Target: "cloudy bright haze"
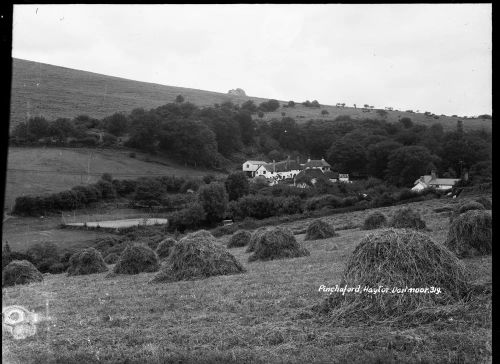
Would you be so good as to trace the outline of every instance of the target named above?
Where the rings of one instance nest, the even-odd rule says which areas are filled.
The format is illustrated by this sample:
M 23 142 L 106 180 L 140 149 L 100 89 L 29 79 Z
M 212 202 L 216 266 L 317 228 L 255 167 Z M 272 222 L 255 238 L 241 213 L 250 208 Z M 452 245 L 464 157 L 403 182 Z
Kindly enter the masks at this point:
M 380 108 L 388 106 L 403 110 L 410 109 L 449 115 L 477 115 L 492 112 L 492 27 L 491 4 L 335 5 L 274 5 L 15 5 L 13 25 L 13 57 L 136 80 L 226 93 L 230 89 L 243 88 L 249 96 L 299 101 L 316 99 L 323 104 L 369 104 Z

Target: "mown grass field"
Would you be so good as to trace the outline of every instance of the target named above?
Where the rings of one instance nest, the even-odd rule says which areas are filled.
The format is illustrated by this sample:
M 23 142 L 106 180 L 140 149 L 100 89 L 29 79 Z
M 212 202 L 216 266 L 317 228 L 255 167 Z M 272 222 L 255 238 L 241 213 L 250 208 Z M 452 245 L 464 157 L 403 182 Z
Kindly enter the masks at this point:
M 4 305 L 18 304 L 51 318 L 40 323 L 35 337 L 15 341 L 8 335 L 2 335 L 3 361 L 7 363 L 42 363 L 47 362 L 70 363 L 190 363 L 194 362 L 235 363 L 491 363 L 491 298 L 486 296 L 469 306 L 459 304 L 449 308 L 449 316 L 436 316 L 427 323 L 416 327 L 393 327 L 382 323 L 376 326 L 360 325 L 343 327 L 322 316 L 314 316 L 308 308 L 324 299 L 325 293 L 317 292 L 320 285 L 332 286 L 338 284 L 349 254 L 368 232 L 359 228 L 366 215 L 372 210 L 328 216 L 324 218 L 338 229 L 339 237 L 305 242 L 303 233 L 295 236 L 311 252 L 310 256 L 293 259 L 248 263 L 244 247 L 230 250 L 244 265 L 248 272 L 242 274 L 166 284 L 147 284 L 153 273 L 107 278 L 105 273 L 86 276 L 45 275 L 43 283 L 2 289 Z M 437 213 L 433 210 L 471 197 L 454 200 L 445 198 L 408 204 L 421 212 L 435 241 L 444 242 L 449 224 L 448 212 Z M 464 260 L 476 281 L 491 281 L 491 256 Z M 286 224 L 298 232 L 305 227 L 310 219 Z M 378 209 L 390 216 L 399 206 Z M 223 236 L 218 242 L 225 244 L 230 236 Z
M 50 119 L 62 117 L 72 118 L 83 113 L 96 118 L 102 118 L 117 112 L 129 112 L 135 108 L 151 109 L 174 101 L 176 96 L 180 94 L 188 101 L 201 106 L 211 105 L 229 100 L 240 104 L 250 99 L 257 104 L 268 99 L 256 97 L 241 97 L 222 93 L 135 81 L 24 60 L 14 58 L 13 67 L 11 109 L 11 128 L 21 121 L 25 121 L 28 116 L 42 115 Z M 351 107 L 339 108 L 327 105 L 317 108 L 309 108 L 298 104 L 294 108 L 281 108 L 274 112 L 265 113 L 263 120 L 282 117 L 282 112 L 296 119 L 298 123 L 312 119 L 332 120 L 341 115 L 348 115 L 354 118 L 380 118 L 375 110 L 365 113 L 360 109 L 361 103 L 357 108 Z M 419 110 L 421 113 L 408 113 L 402 111 L 388 111 L 386 119 L 391 122 L 397 122 L 400 117 L 410 117 L 414 122 L 429 125 L 438 122 L 446 129 L 456 128 L 457 117 L 442 116 L 438 119 L 425 116 L 424 111 L 434 112 L 431 110 Z M 484 128 L 491 131 L 492 121 L 484 119 L 463 119 L 464 129 L 477 129 Z M 376 108 L 397 107 L 397 105 L 375 105 Z M 323 109 L 329 111 L 328 115 L 320 114 Z M 310 95 L 310 102 L 318 97 Z M 281 100 L 282 106 L 290 100 Z M 293 100 L 299 104 L 306 100 Z M 244 85 L 235 85 L 235 87 L 244 87 Z M 318 100 L 321 105 L 325 100 Z M 336 100 L 341 104 L 344 100 Z
M 93 183 L 97 181 L 103 173 L 111 173 L 114 178 L 124 179 L 155 175 L 200 176 L 214 172 L 201 169 L 196 169 L 180 165 L 168 159 L 137 152 L 135 158 L 129 157 L 130 150 L 120 149 L 70 148 L 16 147 L 10 147 L 8 153 L 8 166 L 6 182 L 5 208 L 10 210 L 17 196 L 25 194 L 34 195 L 61 191 L 73 187 L 78 184 Z M 90 174 L 86 173 L 90 170 Z

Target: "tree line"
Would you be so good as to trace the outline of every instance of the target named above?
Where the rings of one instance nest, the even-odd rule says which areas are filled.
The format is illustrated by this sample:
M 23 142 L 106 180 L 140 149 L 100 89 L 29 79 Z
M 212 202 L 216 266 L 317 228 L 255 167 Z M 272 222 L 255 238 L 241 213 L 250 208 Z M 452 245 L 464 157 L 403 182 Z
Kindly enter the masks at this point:
M 353 120 L 348 116 L 340 116 L 333 120 L 314 119 L 301 123 L 290 117 L 275 118 L 268 121 L 253 118 L 255 113 L 273 111 L 281 106 L 277 100 L 266 101 L 257 105 L 251 100 L 239 105 L 229 101 L 202 108 L 179 97 L 175 101 L 149 110 L 135 109 L 128 114 L 117 113 L 99 120 L 83 116 L 72 119 L 58 119 L 51 121 L 36 117 L 18 125 L 11 135 L 19 140 L 33 140 L 49 136 L 61 141 L 70 136 L 83 140 L 86 131 L 93 129 L 105 130 L 110 139 L 126 135 L 126 146 L 153 153 L 163 152 L 183 163 L 197 167 L 226 168 L 235 162 L 241 163 L 245 158 L 275 160 L 287 158 L 325 158 L 335 170 L 355 176 L 373 176 L 399 186 L 409 186 L 420 176 L 436 169 L 440 177 L 460 178 L 465 170 L 469 170 L 471 178 L 478 182 L 491 182 L 491 132 L 485 130 L 465 131 L 460 120 L 454 130 L 445 131 L 440 123 L 429 125 L 414 124 L 410 118 L 405 117 L 394 123 L 378 119 Z M 296 103 L 290 102 L 286 107 L 292 107 Z

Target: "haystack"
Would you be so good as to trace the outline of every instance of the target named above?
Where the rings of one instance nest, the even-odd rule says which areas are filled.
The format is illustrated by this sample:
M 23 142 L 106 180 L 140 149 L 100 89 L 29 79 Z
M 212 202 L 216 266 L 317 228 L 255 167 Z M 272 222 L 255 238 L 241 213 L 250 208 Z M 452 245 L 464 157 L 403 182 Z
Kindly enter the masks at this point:
M 171 248 L 170 254 L 160 270 L 151 281 L 152 283 L 169 282 L 184 280 L 202 279 L 210 276 L 225 275 L 240 273 L 245 271 L 242 265 L 233 255 L 228 252 L 226 248 L 220 245 L 213 236 L 198 232 L 186 236 Z
M 242 247 L 248 245 L 250 241 L 252 234 L 249 232 L 245 230 L 239 230 L 232 235 L 227 245 L 227 248 L 240 247 Z
M 304 240 L 316 240 L 330 238 L 339 235 L 335 231 L 334 227 L 322 220 L 318 219 L 309 224 L 306 231 L 306 235 Z
M 482 204 L 475 201 L 466 201 L 468 202 L 463 202 L 454 208 L 451 215 L 449 220 L 450 224 L 459 216 L 463 213 L 473 210 L 485 210 L 484 206 Z
M 254 251 L 257 241 L 262 237 L 260 236 L 270 228 L 267 227 L 262 227 L 252 232 L 251 237 L 246 250 L 247 253 L 252 252 Z
M 428 236 L 412 229 L 386 229 L 366 235 L 354 250 L 347 263 L 339 287 L 359 288 L 360 292 L 332 292 L 316 309 L 322 313 L 328 313 L 335 322 L 348 324 L 356 322 L 371 323 L 376 322 L 414 324 L 426 319 L 419 310 L 437 307 L 457 302 L 466 296 L 470 288 L 466 271 L 462 262 L 444 246 L 435 242 Z M 440 293 L 415 293 L 408 289 L 432 288 L 440 288 Z M 407 290 L 400 293 L 393 292 L 393 288 Z M 374 291 L 370 292 L 364 289 L 374 289 L 382 288 L 379 292 Z
M 153 250 L 146 246 L 142 245 L 133 245 L 126 248 L 122 253 L 112 272 L 119 274 L 137 274 L 143 272 L 154 272 L 158 270 L 160 266 L 159 260 L 157 254 Z
M 11 286 L 21 284 L 26 284 L 34 282 L 39 282 L 43 281 L 43 277 L 41 272 L 30 262 L 26 260 L 13 260 L 3 269 L 2 274 L 2 286 Z
M 492 209 L 492 201 L 488 198 L 484 196 L 478 197 L 475 201 L 483 205 L 485 209 L 490 210 Z
M 364 230 L 369 230 L 381 228 L 387 224 L 387 219 L 385 215 L 381 212 L 377 211 L 374 212 L 368 215 L 364 222 L 363 227 Z
M 401 228 L 422 229 L 426 229 L 426 223 L 422 219 L 418 212 L 409 207 L 404 207 L 395 212 L 395 213 L 392 219 L 391 218 L 390 226 L 394 228 Z
M 160 242 L 156 248 L 156 252 L 158 256 L 160 259 L 164 259 L 168 257 L 170 253 L 171 249 L 177 242 L 176 240 L 170 237 L 168 237 Z
M 118 254 L 114 253 L 111 253 L 107 255 L 106 256 L 104 259 L 105 263 L 108 264 L 115 264 L 118 260 L 120 256 Z
M 445 245 L 459 257 L 465 257 L 492 254 L 492 216 L 491 211 L 477 210 L 469 210 L 458 216 L 454 219 L 450 226 Z
M 68 271 L 67 269 L 68 276 L 81 275 L 85 275 L 104 272 L 108 270 L 108 268 L 100 252 L 94 248 L 90 247 L 91 248 L 84 249 L 74 254 L 70 257 Z
M 310 253 L 307 249 L 303 248 L 296 240 L 291 230 L 284 228 L 279 227 L 267 229 L 257 235 L 253 254 L 249 258 L 249 262 L 257 260 L 269 260 L 300 257 L 309 255 Z

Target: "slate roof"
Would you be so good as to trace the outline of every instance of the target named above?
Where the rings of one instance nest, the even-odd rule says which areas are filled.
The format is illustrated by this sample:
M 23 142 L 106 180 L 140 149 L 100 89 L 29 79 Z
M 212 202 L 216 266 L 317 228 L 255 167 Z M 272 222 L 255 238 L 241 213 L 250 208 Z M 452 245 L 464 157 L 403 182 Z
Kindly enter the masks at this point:
M 279 172 L 284 172 L 294 170 L 302 170 L 302 168 L 299 163 L 293 160 L 289 160 L 291 161 L 282 161 L 274 163 L 269 163 L 263 164 L 263 166 L 267 171 L 272 172 L 274 171 Z
M 331 165 L 323 159 L 319 160 L 310 160 L 304 164 L 304 168 L 309 168 L 326 167 L 331 167 Z

